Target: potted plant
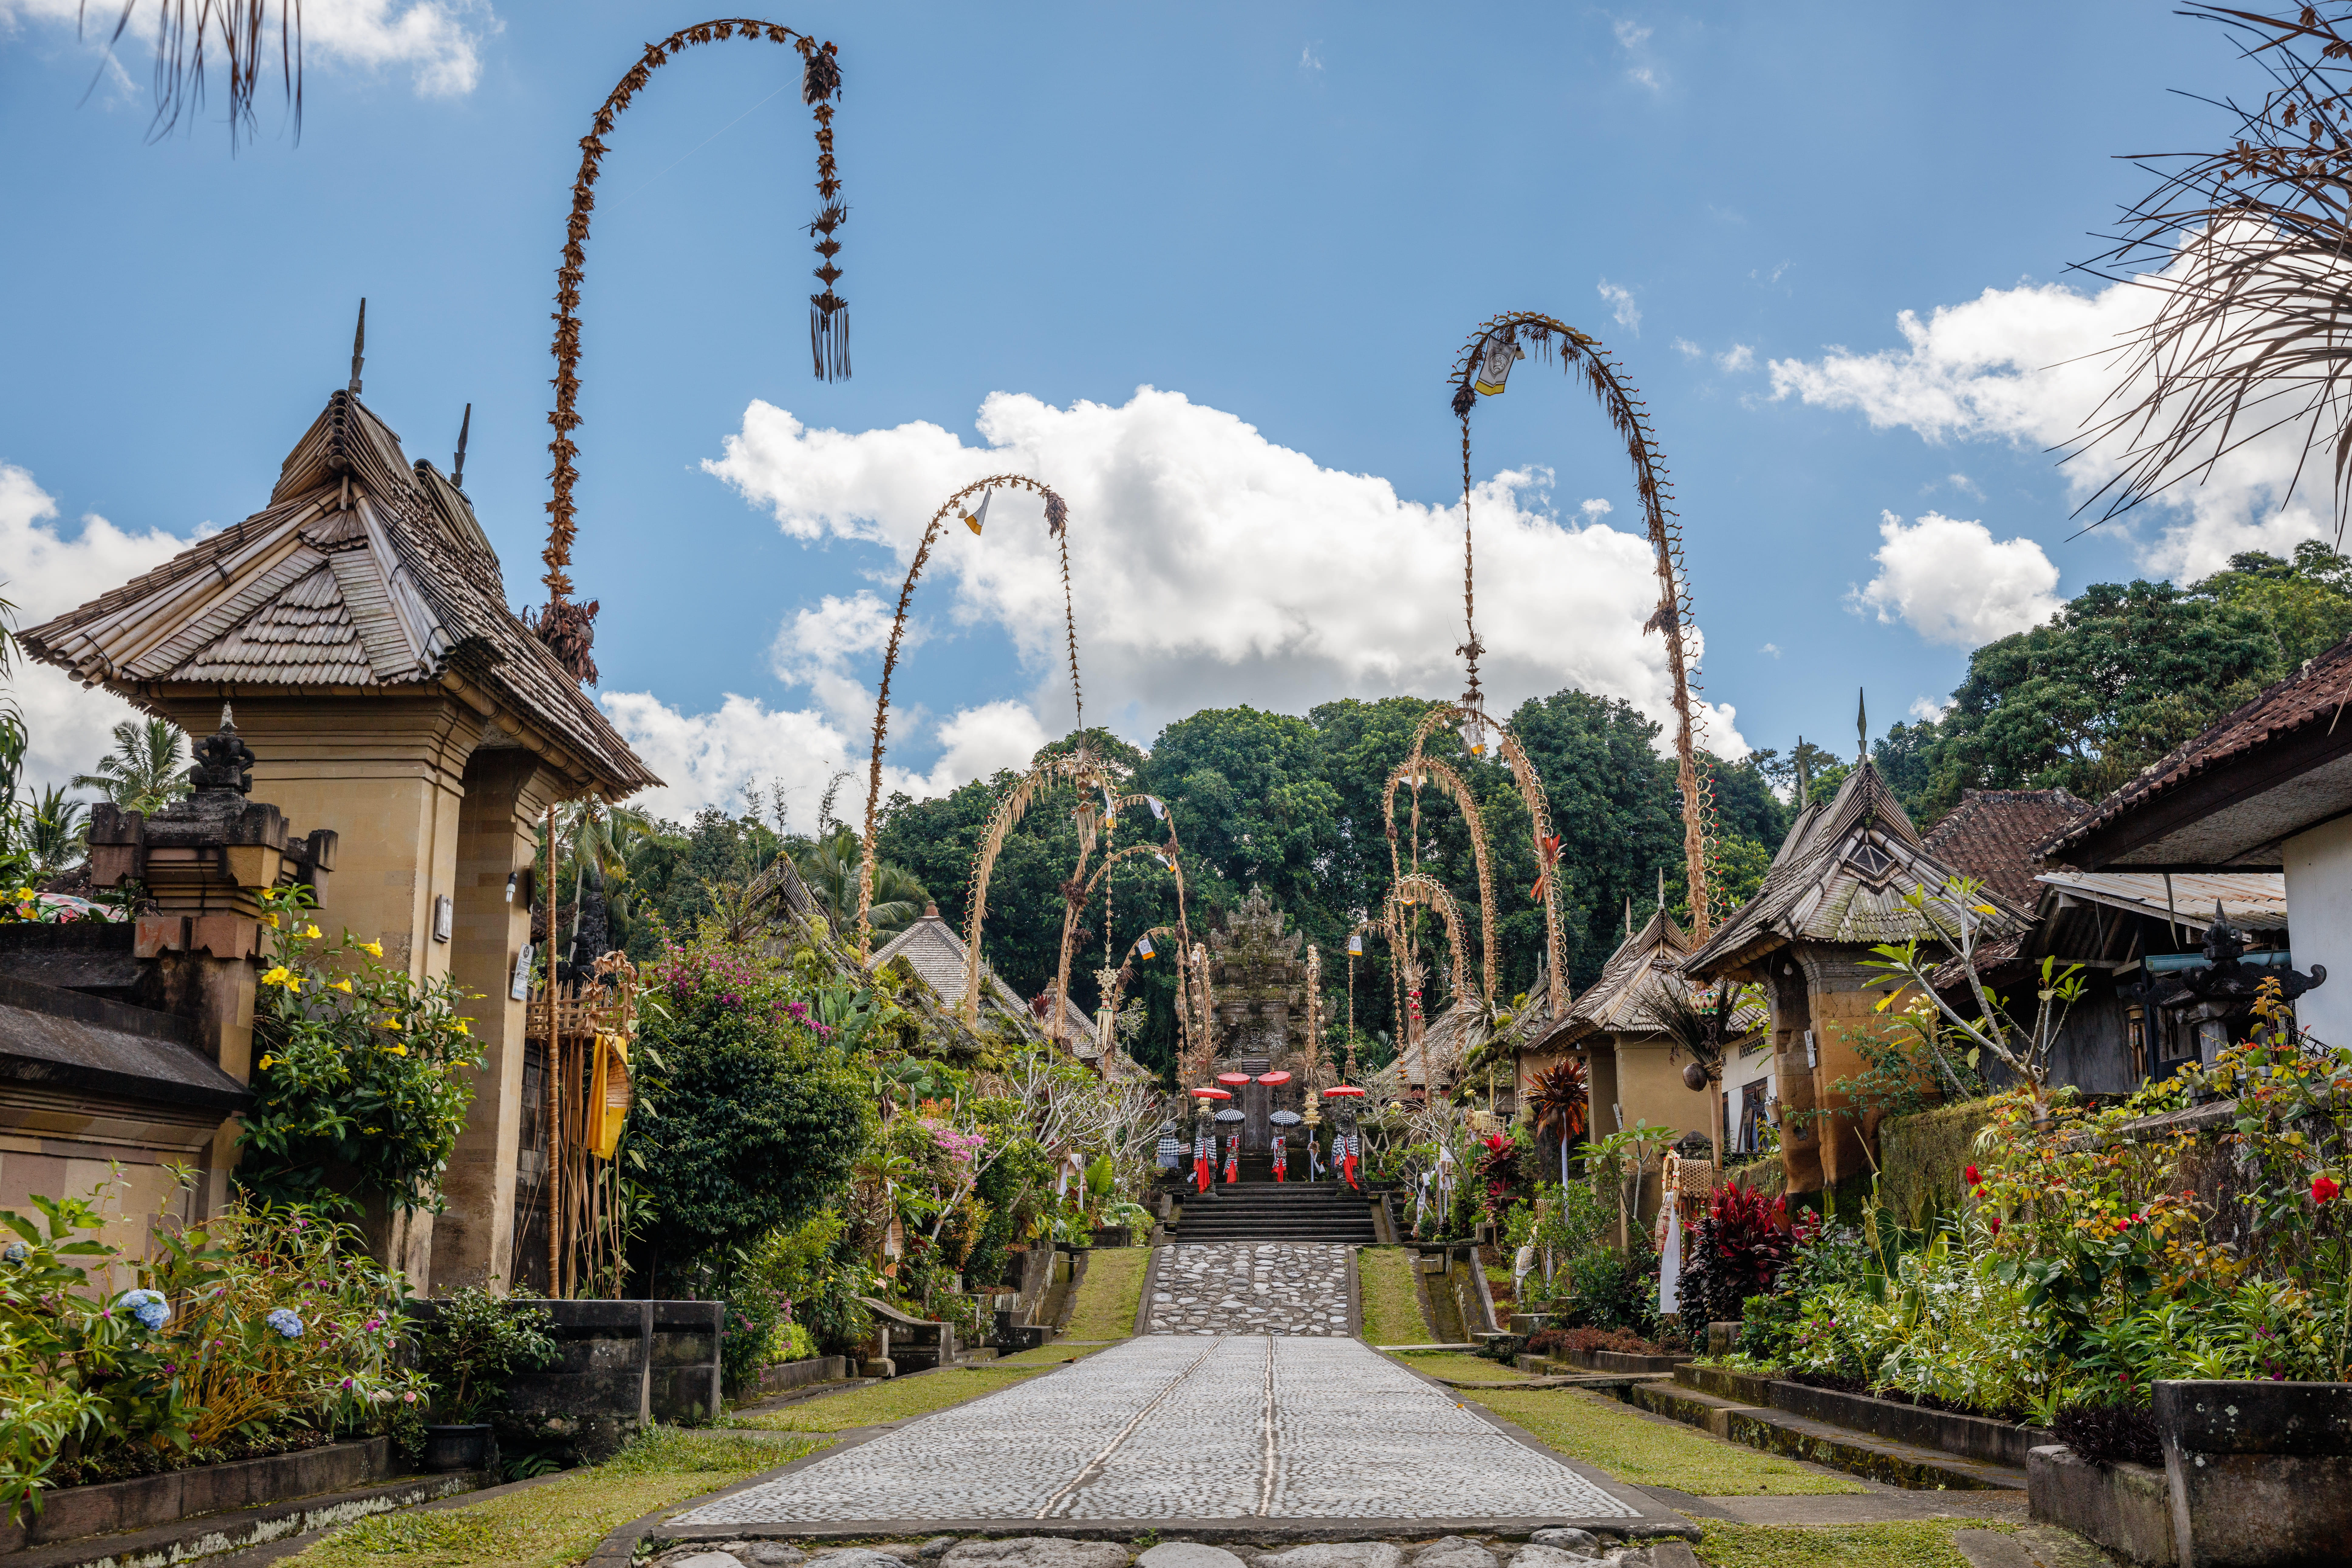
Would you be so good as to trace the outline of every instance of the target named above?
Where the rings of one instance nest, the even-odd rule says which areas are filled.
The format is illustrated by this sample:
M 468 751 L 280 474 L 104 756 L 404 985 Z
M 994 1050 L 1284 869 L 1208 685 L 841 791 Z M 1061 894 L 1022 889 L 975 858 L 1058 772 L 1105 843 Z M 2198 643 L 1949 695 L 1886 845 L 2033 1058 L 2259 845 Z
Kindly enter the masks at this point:
M 496 1462 L 491 1426 L 482 1417 L 504 1396 L 506 1377 L 513 1372 L 545 1367 L 556 1358 L 553 1315 L 526 1300 L 502 1299 L 479 1287 L 467 1287 L 431 1304 L 432 1314 L 418 1340 L 419 1366 L 435 1385 L 423 1462 L 427 1470 L 482 1469 Z

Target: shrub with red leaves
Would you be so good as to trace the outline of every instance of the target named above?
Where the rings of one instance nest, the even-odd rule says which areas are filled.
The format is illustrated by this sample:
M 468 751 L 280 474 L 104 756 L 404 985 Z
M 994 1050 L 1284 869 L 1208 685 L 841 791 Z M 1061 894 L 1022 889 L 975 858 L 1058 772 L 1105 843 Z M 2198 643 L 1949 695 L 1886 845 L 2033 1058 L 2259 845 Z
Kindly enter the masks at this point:
M 1785 1198 L 1768 1200 L 1752 1189 L 1732 1186 L 1718 1190 L 1707 1212 L 1688 1233 L 1682 1288 L 1685 1321 L 1700 1311 L 1707 1321 L 1738 1321 L 1748 1297 L 1770 1294 L 1793 1249 Z
M 1659 1347 L 1631 1330 L 1622 1328 L 1606 1330 L 1589 1327 L 1540 1330 L 1527 1340 L 1526 1352 L 1540 1356 L 1568 1352 L 1606 1351 L 1634 1354 L 1658 1354 Z
M 1486 1195 L 1486 1207 L 1490 1217 L 1499 1218 L 1507 1205 L 1525 1184 L 1517 1163 L 1518 1151 L 1507 1137 L 1497 1134 L 1482 1141 L 1475 1175 L 1484 1185 Z

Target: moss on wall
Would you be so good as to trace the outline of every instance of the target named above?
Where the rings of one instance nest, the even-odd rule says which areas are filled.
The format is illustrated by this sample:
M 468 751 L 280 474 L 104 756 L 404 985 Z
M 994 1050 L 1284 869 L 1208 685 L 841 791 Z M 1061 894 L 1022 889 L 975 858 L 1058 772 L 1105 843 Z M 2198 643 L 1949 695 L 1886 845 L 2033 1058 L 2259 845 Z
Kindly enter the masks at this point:
M 1990 1119 L 1990 1101 L 1981 1100 L 1944 1106 L 1914 1115 L 1885 1121 L 1879 1131 L 1882 1173 L 1879 1195 L 1907 1226 L 1921 1226 L 1930 1213 L 1957 1211 L 1966 1190 L 1964 1173 L 1975 1138 Z

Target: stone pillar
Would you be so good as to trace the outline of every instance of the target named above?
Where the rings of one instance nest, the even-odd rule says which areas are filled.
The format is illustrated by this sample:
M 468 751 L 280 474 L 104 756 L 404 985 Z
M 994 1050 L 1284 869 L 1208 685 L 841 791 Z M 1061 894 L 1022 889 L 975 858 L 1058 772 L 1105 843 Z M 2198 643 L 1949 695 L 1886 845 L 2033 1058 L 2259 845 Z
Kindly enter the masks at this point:
M 434 689 L 405 695 L 336 698 L 259 692 L 236 696 L 236 724 L 257 755 L 252 773 L 257 788 L 293 820 L 333 828 L 340 836 L 338 871 L 320 912 L 320 924 L 331 934 L 341 927 L 384 945 L 384 960 L 422 979 L 448 973 L 452 944 L 434 939 L 435 900 L 455 894 L 460 802 L 466 763 L 485 731 L 481 717 L 447 692 Z M 206 733 L 217 717 L 219 697 L 171 688 L 152 693 L 152 701 L 193 734 Z
M 1792 1113 L 1809 1113 L 1815 1108 L 1814 1073 L 1809 1058 L 1808 1038 L 1813 1028 L 1811 986 L 1805 973 L 1792 953 L 1784 949 L 1766 960 L 1774 1055 L 1774 1079 L 1779 1097 L 1778 1111 L 1785 1191 L 1793 1195 L 1819 1192 L 1823 1184 L 1819 1124 L 1809 1122 L 1801 1131 L 1791 1121 Z
M 475 1079 L 474 1098 L 442 1185 L 447 1206 L 436 1218 L 430 1275 L 436 1291 L 481 1284 L 503 1290 L 519 1278 L 512 1260 L 520 1131 L 527 1110 L 522 1100 L 526 1005 L 511 996 L 517 958 L 529 935 L 535 832 L 560 784 L 532 752 L 517 746 L 485 746 L 476 752 L 465 769 L 458 833 L 451 974 L 467 991 L 481 994 L 469 1010 L 487 1060 Z M 510 899 L 508 878 L 523 873 Z
M 1885 991 L 1862 989 L 1877 973 L 1860 966 L 1864 948 L 1806 948 L 1798 957 L 1808 981 L 1813 1039 L 1812 1094 L 1815 1107 L 1834 1111 L 1815 1122 L 1822 1181 L 1831 1185 L 1869 1175 L 1872 1167 L 1864 1144 L 1873 1130 L 1851 1111 L 1853 1097 L 1832 1087 L 1842 1079 L 1858 1079 L 1868 1065 L 1851 1042 L 1850 1031 L 1871 1027 L 1876 1023 L 1875 1008 Z

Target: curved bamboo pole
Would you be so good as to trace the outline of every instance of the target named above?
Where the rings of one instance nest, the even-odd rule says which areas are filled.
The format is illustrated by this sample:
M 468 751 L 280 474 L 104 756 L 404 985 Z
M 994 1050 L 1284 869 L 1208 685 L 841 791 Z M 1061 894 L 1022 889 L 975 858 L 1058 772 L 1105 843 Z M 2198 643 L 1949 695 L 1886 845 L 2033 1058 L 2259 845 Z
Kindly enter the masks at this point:
M 1179 1055 L 1180 1065 L 1190 1058 L 1193 1042 L 1192 1020 L 1190 1015 L 1190 998 L 1183 976 L 1187 951 L 1180 944 L 1172 948 L 1178 977 L 1177 1012 L 1181 1039 Z M 1135 973 L 1135 959 L 1131 946 L 1106 992 L 1106 1007 L 1115 1016 Z M 1154 939 L 1165 938 L 1175 943 L 1179 933 L 1165 925 L 1150 928 L 1142 936 Z
M 1480 900 L 1483 996 L 1491 1003 L 1497 988 L 1495 900 L 1489 865 L 1487 841 L 1483 819 L 1465 781 L 1451 766 L 1438 759 L 1412 754 L 1390 775 L 1383 796 L 1383 814 L 1392 866 L 1392 882 L 1402 879 L 1393 805 L 1398 787 L 1408 778 L 1422 774 L 1439 781 L 1450 793 L 1469 826 Z M 1414 816 L 1417 842 L 1418 789 L 1416 785 Z
M 891 683 L 912 595 L 942 525 L 969 496 L 992 487 L 1026 489 L 1044 498 L 1048 531 L 1058 542 L 1066 604 L 1066 628 L 1077 730 L 1083 734 L 1083 700 L 1079 681 L 1074 606 L 1069 580 L 1066 502 L 1048 485 L 1024 476 L 1005 474 L 977 480 L 956 491 L 932 514 L 902 585 L 886 652 L 873 730 L 867 796 L 862 837 L 859 894 L 856 924 L 861 962 L 870 955 L 872 930 L 868 919 L 874 885 L 879 801 Z
M 1513 312 L 1489 319 L 1468 340 L 1449 378 L 1454 384 L 1450 406 L 1461 422 L 1465 542 L 1465 621 L 1469 615 L 1470 415 L 1478 398 L 1475 379 L 1485 348 L 1496 339 L 1514 349 L 1523 337 L 1546 357 L 1557 347 L 1566 371 L 1581 369 L 1585 382 L 1626 447 L 1654 556 L 1661 594 L 1645 629 L 1664 632 L 1673 682 L 1678 788 L 1682 794 L 1688 897 L 1694 933 L 1702 939 L 1711 931 L 1710 879 L 1717 828 L 1711 774 L 1696 761 L 1705 741 L 1704 717 L 1696 707 L 1684 632 L 1692 614 L 1678 515 L 1672 507 L 1672 485 L 1641 400 L 1633 396 L 1598 340 L 1540 312 Z M 1474 629 L 1465 648 L 1471 660 L 1471 701 L 1475 704 L 1477 641 Z
M 1108 780 L 1090 751 L 1081 745 L 1077 750 L 1051 757 L 1018 780 L 999 805 L 972 864 L 967 899 L 967 947 L 961 1014 L 967 1027 L 977 1025 L 980 992 L 981 939 L 984 924 L 987 895 L 994 864 L 1007 834 L 1020 822 L 1039 790 L 1058 780 L 1068 779 L 1080 797 L 1082 858 L 1091 847 L 1094 827 L 1087 791 L 1108 792 Z
M 1541 875 L 1540 888 L 1545 916 L 1549 994 L 1552 1017 L 1564 1017 L 1568 998 L 1563 939 L 1556 879 L 1551 874 L 1555 855 L 1547 796 L 1534 765 L 1510 729 L 1464 705 L 1438 703 L 1426 711 L 1412 735 L 1403 768 L 1423 763 L 1423 748 L 1427 736 L 1441 723 L 1457 724 L 1471 718 L 1493 729 L 1529 818 L 1535 855 Z
M 1425 903 L 1436 910 L 1444 924 L 1454 964 L 1454 974 L 1450 988 L 1454 1002 L 1477 994 L 1467 978 L 1471 973 L 1463 922 L 1456 901 L 1439 880 L 1423 873 L 1414 872 L 1400 879 L 1390 896 L 1390 904 L 1400 909 Z M 1402 930 L 1402 920 L 1396 920 L 1396 926 Z
M 1173 855 L 1166 847 L 1156 845 L 1136 845 L 1108 852 L 1102 862 L 1074 894 L 1066 899 L 1065 919 L 1054 991 L 1055 1007 L 1048 1037 L 1059 1040 L 1066 1001 L 1068 976 L 1073 942 L 1078 921 L 1093 892 L 1115 866 L 1133 857 L 1150 854 L 1168 867 L 1177 884 L 1181 922 L 1185 889 L 1180 863 L 1171 864 Z
M 1202 1023 L 1197 1045 L 1199 1055 L 1189 1076 L 1204 1083 L 1215 1056 L 1216 1019 L 1207 950 L 1203 944 L 1196 942 L 1191 951 L 1192 980 L 1196 988 L 1195 1005 Z
M 812 299 L 812 343 L 820 379 L 847 376 L 845 302 L 832 291 L 840 273 L 833 262 L 841 247 L 832 237 L 846 217 L 835 165 L 832 123 L 841 82 L 836 47 L 779 25 L 753 18 L 720 18 L 690 26 L 645 47 L 642 57 L 616 84 L 593 117 L 591 133 L 579 142 L 582 153 L 558 275 L 554 339 L 556 407 L 548 419 L 553 429 L 550 538 L 543 553 L 550 600 L 536 628 L 574 677 L 594 683 L 590 614 L 568 605 L 570 551 L 575 533 L 576 430 L 581 341 L 577 311 L 584 272 L 584 251 L 606 138 L 654 70 L 689 47 L 735 37 L 792 45 L 803 58 L 803 102 L 813 109 L 816 128 L 819 216 L 807 226 L 823 262 L 816 273 L 826 289 Z

